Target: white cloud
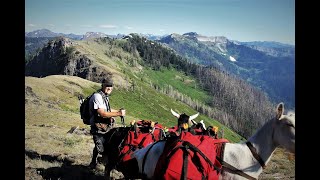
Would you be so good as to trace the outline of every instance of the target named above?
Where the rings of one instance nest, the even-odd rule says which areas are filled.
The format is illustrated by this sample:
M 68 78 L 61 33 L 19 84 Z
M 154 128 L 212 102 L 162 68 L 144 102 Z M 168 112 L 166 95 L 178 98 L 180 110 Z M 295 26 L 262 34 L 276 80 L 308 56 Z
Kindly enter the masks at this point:
M 73 26 L 70 24 L 65 24 L 65 26 L 69 27 Z
M 37 26 L 33 24 L 28 24 L 28 26 L 33 27 Z
M 165 30 L 163 29 L 158 30 L 161 32 L 165 32 Z
M 98 27 L 105 28 L 116 28 L 118 26 L 112 25 L 101 25 Z
M 48 26 L 51 26 L 52 27 L 56 25 L 52 24 L 48 24 Z
M 127 26 L 124 27 L 127 29 L 133 29 L 133 27 Z

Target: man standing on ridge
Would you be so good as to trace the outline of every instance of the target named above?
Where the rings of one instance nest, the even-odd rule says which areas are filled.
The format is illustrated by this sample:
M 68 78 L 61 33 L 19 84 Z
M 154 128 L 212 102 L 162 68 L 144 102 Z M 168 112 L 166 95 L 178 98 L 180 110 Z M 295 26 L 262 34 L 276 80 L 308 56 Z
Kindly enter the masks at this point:
M 113 117 L 121 116 L 125 116 L 125 109 L 115 110 L 111 109 L 109 102 L 109 97 L 108 97 L 111 93 L 113 89 L 113 80 L 109 77 L 102 80 L 101 84 L 101 88 L 91 97 L 89 102 L 90 120 L 90 124 L 91 128 L 90 132 L 93 136 L 93 140 L 95 145 L 93 152 L 92 159 L 90 164 L 90 168 L 95 168 L 97 164 L 97 158 L 98 154 L 103 154 L 104 150 L 104 146 L 103 146 L 105 139 L 103 134 L 107 133 L 112 126 L 114 120 Z

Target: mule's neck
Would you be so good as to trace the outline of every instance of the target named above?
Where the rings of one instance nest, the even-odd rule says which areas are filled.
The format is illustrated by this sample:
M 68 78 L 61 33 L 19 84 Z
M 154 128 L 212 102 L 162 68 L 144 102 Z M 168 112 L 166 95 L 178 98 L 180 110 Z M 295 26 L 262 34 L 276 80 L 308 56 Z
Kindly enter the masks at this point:
M 223 160 L 228 163 L 235 168 L 252 177 L 258 179 L 259 175 L 262 173 L 263 169 L 260 163 L 254 157 L 247 144 L 242 142 L 243 143 L 226 143 L 224 151 L 224 155 Z M 255 149 L 256 153 L 260 156 L 266 166 L 270 158 L 276 147 L 273 141 L 273 135 L 272 120 L 263 125 L 253 136 L 251 136 L 248 140 L 252 145 Z M 222 172 L 222 176 L 218 179 L 238 179 L 236 180 L 248 179 L 242 175 L 238 175 L 234 172 L 230 172 L 227 167 L 226 170 Z
M 266 166 L 269 161 L 271 157 L 277 146 L 276 145 L 273 140 L 274 132 L 273 126 L 274 120 L 271 120 L 266 123 L 252 136 L 248 139 L 256 150 L 257 154 L 261 157 L 265 164 Z

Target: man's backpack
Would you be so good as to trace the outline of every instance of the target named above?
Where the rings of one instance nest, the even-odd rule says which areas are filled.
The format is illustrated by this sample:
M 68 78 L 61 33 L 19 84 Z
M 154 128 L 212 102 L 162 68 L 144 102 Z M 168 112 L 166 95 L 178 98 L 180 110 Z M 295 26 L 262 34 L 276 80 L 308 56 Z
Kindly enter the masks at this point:
M 80 102 L 80 111 L 81 119 L 82 119 L 84 124 L 89 125 L 90 125 L 90 118 L 89 105 L 89 101 L 92 96 L 95 92 L 93 93 L 84 99 L 82 98 L 84 97 L 80 96 L 78 98 Z

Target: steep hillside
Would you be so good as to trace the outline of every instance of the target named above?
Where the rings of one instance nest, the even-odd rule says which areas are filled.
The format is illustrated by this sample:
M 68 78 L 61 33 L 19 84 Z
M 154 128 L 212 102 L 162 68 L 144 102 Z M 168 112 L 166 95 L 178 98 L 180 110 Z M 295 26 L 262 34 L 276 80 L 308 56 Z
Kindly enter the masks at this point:
M 64 38 L 59 38 L 54 41 L 49 42 L 33 59 L 26 63 L 26 76 L 44 77 L 49 75 L 60 74 L 76 76 L 95 82 L 100 82 L 101 78 L 110 73 L 114 78 L 119 87 L 126 89 L 131 89 L 135 92 L 137 89 L 141 89 L 142 93 L 129 93 L 127 98 L 143 98 L 145 94 L 152 94 L 156 91 L 166 95 L 184 103 L 199 112 L 226 125 L 244 137 L 248 137 L 260 126 L 273 115 L 274 107 L 268 100 L 263 93 L 238 78 L 222 72 L 214 68 L 209 68 L 189 62 L 169 49 L 160 44 L 135 34 L 131 34 L 123 39 L 102 38 L 77 41 Z M 149 98 L 144 104 L 154 104 L 153 98 Z M 141 113 L 141 109 L 145 108 L 145 105 L 141 105 L 136 111 Z M 152 112 L 149 116 L 145 116 L 145 118 L 152 118 Z M 165 112 L 156 110 L 160 115 Z M 149 91 L 150 87 L 154 91 Z
M 52 75 L 41 78 L 26 76 L 25 79 L 25 92 L 26 122 L 31 123 L 36 123 L 44 118 L 48 120 L 47 124 L 56 123 L 65 127 L 69 127 L 76 126 L 88 128 L 88 126 L 84 125 L 80 119 L 78 95 L 87 96 L 100 88 L 100 83 L 96 83 L 76 76 L 60 75 Z M 178 112 L 184 112 L 190 115 L 197 113 L 194 109 L 183 103 L 156 91 L 156 90 L 149 86 L 136 87 L 134 90 L 130 88 L 128 89 L 123 87 L 119 83 L 115 82 L 114 90 L 110 97 L 111 105 L 113 109 L 119 109 L 122 107 L 126 109 L 126 115 L 125 120 L 128 125 L 131 120 L 143 119 L 155 121 L 169 127 L 176 125 L 177 121 L 170 111 L 171 108 Z M 200 114 L 195 120 L 199 122 L 202 118 L 207 125 L 218 125 L 224 132 L 224 136 L 234 142 L 239 142 L 241 137 L 217 121 Z M 43 113 L 36 113 L 41 111 Z
M 133 34 L 132 37 L 120 44 L 122 48 L 128 52 L 135 53 L 137 50 L 143 61 L 143 65 L 146 67 L 150 67 L 155 72 L 165 72 L 165 69 L 174 69 L 184 73 L 186 76 L 195 78 L 196 83 L 193 88 L 200 91 L 204 91 L 212 97 L 207 99 L 209 100 L 197 102 L 201 99 L 195 98 L 189 89 L 186 95 L 189 97 L 193 97 L 193 101 L 189 105 L 201 112 L 206 114 L 211 117 L 214 117 L 224 124 L 229 126 L 238 133 L 245 137 L 250 136 L 255 129 L 263 124 L 265 119 L 269 118 L 272 116 L 274 109 L 268 99 L 262 92 L 235 76 L 223 72 L 218 69 L 191 63 L 186 59 L 178 55 L 173 51 L 165 47 L 161 44 L 150 41 Z M 155 88 L 167 92 L 175 93 L 176 85 L 173 89 L 167 84 L 171 83 L 158 84 L 159 81 L 151 81 L 155 86 Z M 178 99 L 186 103 L 191 102 L 182 96 Z M 184 88 L 189 87 L 184 84 Z M 175 80 L 172 77 L 170 81 Z
M 36 54 L 31 60 L 26 63 L 25 75 L 29 76 L 42 77 L 49 75 L 59 74 L 72 75 L 81 77 L 95 82 L 99 82 L 105 75 L 112 73 L 116 79 L 120 79 L 121 83 L 121 79 L 122 75 L 117 74 L 122 74 L 117 66 L 116 62 L 114 62 L 103 53 L 103 49 L 99 48 L 94 41 L 79 41 L 77 42 L 67 38 L 58 37 L 48 43 L 43 47 L 41 51 Z M 106 65 L 100 63 L 102 62 L 106 63 Z M 108 48 L 107 46 L 102 48 Z

